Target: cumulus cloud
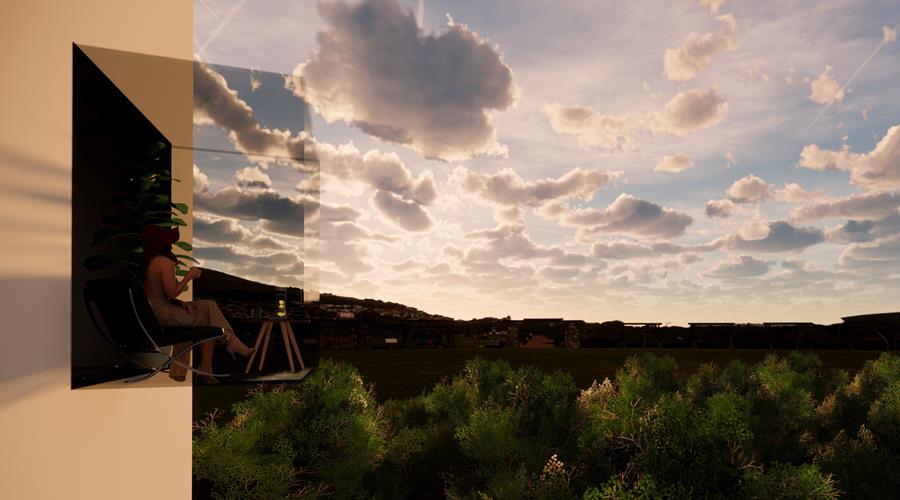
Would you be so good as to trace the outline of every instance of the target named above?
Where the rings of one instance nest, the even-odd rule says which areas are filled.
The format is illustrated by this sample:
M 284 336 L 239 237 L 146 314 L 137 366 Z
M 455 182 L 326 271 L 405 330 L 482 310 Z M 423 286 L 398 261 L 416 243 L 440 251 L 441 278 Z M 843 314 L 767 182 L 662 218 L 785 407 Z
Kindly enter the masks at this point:
M 559 257 L 563 256 L 563 251 L 557 247 L 548 247 L 540 246 L 531 241 L 526 232 L 524 224 L 501 225 L 493 229 L 474 231 L 465 236 L 470 239 L 485 240 L 485 245 L 469 248 L 464 256 L 468 261 L 487 262 L 495 262 L 499 260 L 508 258 L 517 259 L 526 259 Z
M 765 261 L 759 260 L 749 256 L 730 256 L 719 262 L 709 270 L 703 274 L 708 277 L 717 279 L 728 280 L 760 276 L 768 273 L 771 264 Z
M 730 169 L 738 162 L 738 158 L 734 153 L 729 151 L 725 153 L 724 157 L 725 163 L 726 168 Z
M 885 45 L 892 43 L 897 40 L 897 31 L 890 27 L 885 25 L 882 29 L 882 33 L 883 35 L 882 40 L 882 44 Z
M 301 170 L 309 170 L 304 163 L 310 159 L 310 146 L 307 133 L 303 131 L 293 134 L 288 130 L 273 129 L 261 126 L 252 108 L 233 91 L 229 88 L 226 79 L 211 67 L 202 63 L 194 63 L 194 122 L 198 124 L 215 124 L 228 130 L 228 137 L 237 150 L 252 156 L 275 158 L 281 161 L 288 161 Z
M 852 184 L 872 191 L 883 191 L 900 189 L 900 124 L 891 127 L 873 149 L 867 153 L 852 153 L 846 145 L 841 150 L 824 150 L 815 145 L 806 145 L 801 152 L 799 166 L 819 171 L 834 170 L 850 172 Z
M 710 199 L 705 206 L 705 212 L 708 217 L 715 217 L 726 218 L 735 214 L 740 210 L 739 206 L 730 200 L 726 199 Z
M 793 221 L 806 221 L 833 218 L 843 218 L 859 220 L 872 220 L 881 219 L 897 213 L 900 208 L 900 193 L 892 192 L 857 194 L 831 199 L 797 207 L 790 213 Z
M 236 221 L 232 219 L 223 219 L 210 217 L 201 213 L 196 213 L 193 217 L 193 231 L 194 237 L 205 242 L 223 244 L 237 244 L 244 243 L 252 238 L 252 233 Z
M 621 259 L 648 258 L 657 256 L 658 254 L 652 247 L 630 242 L 620 241 L 610 243 L 596 243 L 592 245 L 592 255 L 599 258 L 616 260 Z
M 395 194 L 387 191 L 377 191 L 373 199 L 374 205 L 385 215 L 391 220 L 404 229 L 408 231 L 422 231 L 428 229 L 432 226 L 432 221 L 429 215 L 415 202 L 410 200 L 406 200 Z
M 193 193 L 202 193 L 208 191 L 210 184 L 208 176 L 200 170 L 196 164 L 193 164 Z
M 678 136 L 685 136 L 696 130 L 716 125 L 726 118 L 729 106 L 726 100 L 715 89 L 683 91 L 677 94 L 659 112 L 615 115 L 597 113 L 589 108 L 581 106 L 562 106 L 557 104 L 545 106 L 543 110 L 555 132 L 576 137 L 579 145 L 587 149 L 600 149 L 617 152 L 630 152 L 638 149 L 638 143 L 634 136 L 639 133 L 663 133 Z
M 714 89 L 696 90 L 682 92 L 673 97 L 665 106 L 663 112 L 657 114 L 654 119 L 654 130 L 662 131 L 679 136 L 687 135 L 694 130 L 708 127 L 718 124 L 727 116 L 729 105 L 721 95 Z
M 825 241 L 825 235 L 822 230 L 812 227 L 796 227 L 785 221 L 775 221 L 765 223 L 767 227 L 764 236 L 760 237 L 763 233 L 752 235 L 744 235 L 738 234 L 724 238 L 724 248 L 744 252 L 754 252 L 771 253 L 792 251 L 797 252 L 803 251 L 810 246 L 821 243 Z
M 858 243 L 866 242 L 900 233 L 900 213 L 889 216 L 879 220 L 870 220 L 864 221 L 850 220 L 839 226 L 826 230 L 826 234 L 828 241 L 841 244 Z
M 708 7 L 711 13 L 715 14 L 719 11 L 721 7 L 727 0 L 699 0 L 699 5 Z
M 594 208 L 582 208 L 570 210 L 558 216 L 561 225 L 578 228 L 579 238 L 588 239 L 599 234 L 615 234 L 652 239 L 670 239 L 683 235 L 687 226 L 693 222 L 692 217 L 624 193 L 602 211 Z
M 827 197 L 822 191 L 809 191 L 804 188 L 798 183 L 786 183 L 783 187 L 771 191 L 771 195 L 773 199 L 779 202 L 784 203 L 797 204 L 827 198 Z
M 661 158 L 654 167 L 654 171 L 659 172 L 663 172 L 678 173 L 684 171 L 693 167 L 695 163 L 691 158 L 683 154 L 677 154 L 675 155 L 666 155 Z
M 638 149 L 638 142 L 631 135 L 645 127 L 645 118 L 639 115 L 612 115 L 595 113 L 592 109 L 581 106 L 563 106 L 556 104 L 544 107 L 544 112 L 548 119 L 553 130 L 558 133 L 575 136 L 579 145 L 586 149 L 599 149 L 618 152 L 631 152 Z
M 253 166 L 243 168 L 235 173 L 236 184 L 241 187 L 248 188 L 257 188 L 266 189 L 271 188 L 272 182 L 268 175 L 260 170 L 259 168 Z
M 382 140 L 409 145 L 426 156 L 448 160 L 468 158 L 481 153 L 504 154 L 506 150 L 497 141 L 490 115 L 491 111 L 508 109 L 515 101 L 516 89 L 511 70 L 502 60 L 497 48 L 464 25 L 450 21 L 443 32 L 428 34 L 419 29 L 414 12 L 395 0 L 365 0 L 352 4 L 342 1 L 319 3 L 318 14 L 328 27 L 317 35 L 318 46 L 307 61 L 295 68 L 292 90 L 305 99 L 329 122 L 345 121 Z
M 768 183 L 761 178 L 751 174 L 734 182 L 730 188 L 726 192 L 728 199 L 736 203 L 761 203 L 768 195 Z
M 557 178 L 548 178 L 530 181 L 523 180 L 512 168 L 504 168 L 494 174 L 483 174 L 474 172 L 462 166 L 457 166 L 452 175 L 452 180 L 462 191 L 501 206 L 520 206 L 538 207 L 548 203 L 573 198 L 588 201 L 593 198 L 597 191 L 619 177 L 622 173 L 593 169 L 574 168 Z
M 825 69 L 818 77 L 810 82 L 811 93 L 808 98 L 812 101 L 821 104 L 830 105 L 836 103 L 842 102 L 844 96 L 844 92 L 840 84 L 831 77 L 831 72 L 833 71 L 833 67 L 829 65 Z
M 195 193 L 194 200 L 197 209 L 219 216 L 251 221 L 259 221 L 260 225 L 266 230 L 296 237 L 303 236 L 304 220 L 304 210 L 314 209 L 318 211 L 318 203 L 312 200 L 295 200 L 271 191 L 253 190 L 245 190 L 235 186 L 230 186 L 218 191 L 202 193 Z
M 877 271 L 882 275 L 900 273 L 900 234 L 864 243 L 855 243 L 850 245 L 843 251 L 838 260 L 838 266 L 844 269 L 854 270 Z
M 432 227 L 432 219 L 423 207 L 431 205 L 437 199 L 437 192 L 432 172 L 426 171 L 415 178 L 396 153 L 384 153 L 378 150 L 372 150 L 362 153 L 351 143 L 338 146 L 320 142 L 315 145 L 322 172 L 326 179 L 331 178 L 360 184 L 374 190 L 373 205 L 390 220 L 403 229 L 410 231 L 422 231 Z
M 722 23 L 722 30 L 717 33 L 708 33 L 701 35 L 697 33 L 691 33 L 678 49 L 667 49 L 664 56 L 664 73 L 667 79 L 681 82 L 694 79 L 699 72 L 709 67 L 715 54 L 726 51 L 734 51 L 736 47 L 735 39 L 736 27 L 736 22 L 733 14 L 726 14 L 716 18 Z M 720 4 L 710 3 L 710 8 L 713 12 L 717 11 Z M 715 10 L 712 5 L 716 5 Z

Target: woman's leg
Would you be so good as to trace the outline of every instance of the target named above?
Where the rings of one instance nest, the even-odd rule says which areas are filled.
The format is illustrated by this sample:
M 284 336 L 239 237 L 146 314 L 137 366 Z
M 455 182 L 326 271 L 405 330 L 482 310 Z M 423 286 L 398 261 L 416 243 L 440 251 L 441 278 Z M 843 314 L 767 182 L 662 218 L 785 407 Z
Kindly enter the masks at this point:
M 214 343 L 210 342 L 205 343 L 201 344 L 201 361 L 199 369 L 202 371 L 209 373 L 213 373 L 213 364 L 212 366 L 214 347 Z
M 225 341 L 228 352 L 245 356 L 249 356 L 253 351 L 253 349 L 245 345 L 237 336 L 218 306 L 213 300 L 203 300 L 193 301 L 197 311 L 194 313 L 201 317 L 205 325 L 221 327 L 225 333 Z
M 183 381 L 186 375 L 187 369 L 184 367 L 175 363 L 170 364 L 169 377 L 178 381 Z M 190 352 L 188 351 L 177 357 L 176 360 L 186 365 L 190 363 L 189 359 Z M 172 355 L 188 347 L 191 343 L 180 343 L 182 344 L 177 344 L 172 347 Z

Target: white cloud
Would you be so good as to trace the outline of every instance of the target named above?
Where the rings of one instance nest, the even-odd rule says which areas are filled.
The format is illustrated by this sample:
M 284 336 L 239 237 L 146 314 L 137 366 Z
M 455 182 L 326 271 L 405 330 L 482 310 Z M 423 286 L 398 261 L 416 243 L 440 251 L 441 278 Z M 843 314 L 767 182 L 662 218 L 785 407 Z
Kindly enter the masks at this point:
M 657 162 L 654 168 L 654 171 L 659 172 L 664 172 L 677 173 L 682 172 L 693 167 L 695 163 L 691 158 L 683 154 L 677 154 L 675 155 L 665 155 Z
M 271 188 L 272 182 L 268 175 L 255 166 L 243 168 L 235 173 L 236 184 L 241 187 L 248 188 L 259 188 L 266 189 Z
M 208 176 L 200 170 L 196 164 L 193 164 L 193 187 L 192 189 L 194 193 L 202 193 L 208 191 L 210 184 Z
M 637 150 L 639 144 L 631 135 L 644 127 L 645 120 L 639 115 L 606 115 L 596 113 L 589 108 L 581 106 L 563 106 L 557 104 L 544 107 L 544 113 L 548 118 L 551 126 L 557 133 L 575 136 L 580 147 L 587 149 L 599 149 L 618 152 L 629 152 Z
M 683 235 L 687 226 L 693 222 L 692 217 L 624 193 L 602 211 L 594 208 L 582 208 L 569 210 L 557 218 L 563 226 L 578 227 L 578 234 L 581 239 L 589 239 L 599 234 L 615 234 L 652 239 L 670 239 Z
M 900 125 L 895 125 L 889 129 L 873 150 L 867 153 L 852 153 L 846 145 L 840 150 L 824 150 L 815 145 L 806 145 L 801 152 L 799 166 L 821 171 L 834 170 L 851 172 L 851 184 L 873 191 L 886 191 L 900 188 Z
M 610 184 L 614 180 L 622 173 L 592 169 L 575 168 L 556 178 L 548 178 L 531 181 L 524 180 L 512 168 L 505 168 L 494 174 L 481 174 L 458 165 L 453 171 L 452 180 L 462 191 L 477 196 L 486 201 L 503 206 L 524 206 L 537 207 L 552 202 L 575 198 L 587 201 L 591 200 L 599 189 Z
M 634 151 L 638 149 L 638 141 L 633 136 L 640 133 L 663 133 L 676 136 L 685 136 L 696 130 L 711 127 L 723 121 L 728 113 L 729 105 L 716 89 L 682 91 L 667 102 L 663 109 L 657 112 L 616 115 L 600 114 L 587 107 L 553 105 L 545 106 L 543 110 L 553 129 L 557 133 L 575 136 L 581 147 L 588 149 L 600 149 L 618 152 Z
M 894 42 L 897 38 L 897 31 L 890 27 L 886 25 L 882 27 L 882 32 L 883 36 L 882 40 L 882 44 L 886 45 Z
M 814 102 L 827 105 L 842 102 L 844 95 L 841 85 L 832 78 L 831 74 L 833 67 L 829 65 L 825 69 L 818 77 L 810 82 L 811 94 L 810 92 L 809 99 Z
M 884 218 L 897 213 L 900 203 L 900 193 L 892 192 L 857 194 L 844 197 L 829 199 L 795 208 L 790 214 L 793 221 L 807 221 L 834 218 L 844 218 L 858 220 L 875 220 Z
M 432 227 L 432 220 L 424 208 L 434 203 L 437 197 L 437 192 L 432 172 L 426 171 L 415 178 L 396 153 L 385 153 L 378 150 L 370 150 L 363 154 L 352 142 L 338 146 L 320 142 L 315 145 L 320 162 L 321 172 L 325 179 L 336 179 L 360 184 L 375 191 L 372 199 L 375 207 L 390 220 L 402 228 L 411 231 L 422 231 Z
M 729 151 L 725 153 L 724 158 L 725 162 L 725 166 L 729 169 L 736 165 L 738 161 L 738 157 L 734 153 Z
M 621 259 L 648 258 L 658 256 L 657 252 L 651 247 L 634 243 L 623 241 L 619 241 L 611 243 L 596 243 L 592 245 L 592 255 L 605 259 Z
M 727 280 L 760 276 L 768 273 L 771 264 L 765 261 L 759 260 L 749 256 L 736 256 L 732 255 L 719 262 L 705 273 L 704 275 L 711 278 Z
M 194 122 L 198 124 L 214 124 L 227 129 L 229 139 L 240 152 L 265 158 L 271 157 L 289 162 L 298 170 L 310 170 L 303 163 L 310 158 L 310 146 L 307 133 L 303 130 L 294 135 L 288 130 L 284 130 L 261 127 L 252 108 L 233 91 L 229 87 L 224 77 L 206 64 L 193 63 L 194 89 Z
M 451 21 L 441 33 L 426 33 L 419 29 L 414 12 L 396 0 L 368 0 L 354 4 L 338 1 L 318 4 L 318 13 L 328 27 L 317 35 L 318 46 L 308 61 L 295 68 L 292 90 L 305 99 L 329 122 L 344 121 L 382 140 L 409 145 L 426 156 L 448 160 L 463 159 L 479 154 L 505 154 L 505 149 L 497 141 L 490 115 L 491 111 L 508 109 L 515 101 L 516 89 L 511 70 L 502 60 L 497 48 L 464 25 Z M 303 85 L 297 82 L 302 75 Z
M 798 183 L 785 183 L 784 187 L 771 190 L 771 195 L 773 199 L 779 202 L 784 203 L 796 204 L 806 202 L 827 198 L 827 197 L 822 191 L 809 191 L 804 188 Z
M 768 183 L 761 178 L 751 174 L 734 182 L 730 188 L 726 192 L 727 198 L 736 203 L 761 203 L 768 195 Z
M 653 127 L 654 131 L 662 131 L 678 136 L 684 136 L 695 130 L 713 126 L 721 122 L 727 116 L 729 105 L 715 88 L 706 90 L 696 90 L 681 92 L 672 98 L 665 106 L 664 111 L 655 115 Z
M 715 54 L 726 51 L 733 51 L 737 48 L 735 42 L 736 22 L 733 14 L 726 14 L 716 18 L 724 25 L 719 33 L 707 33 L 702 35 L 692 32 L 677 49 L 667 49 L 664 56 L 664 73 L 667 79 L 681 82 L 694 79 L 699 72 L 709 67 Z
M 739 206 L 730 200 L 726 199 L 712 199 L 707 201 L 705 208 L 705 212 L 708 217 L 715 217 L 726 218 L 735 214 L 740 210 Z
M 744 252 L 753 252 L 772 253 L 792 251 L 799 252 L 809 247 L 825 241 L 825 235 L 822 230 L 812 227 L 799 228 L 783 221 L 773 221 L 763 223 L 766 227 L 764 231 L 759 228 L 759 224 L 754 224 L 751 233 L 756 230 L 756 234 L 748 234 L 749 238 L 741 234 L 729 236 L 724 239 L 724 245 L 726 249 Z
M 851 270 L 876 271 L 881 276 L 900 273 L 900 234 L 865 243 L 855 243 L 850 245 L 843 251 L 838 260 L 838 267 Z
M 699 0 L 699 5 L 708 7 L 711 13 L 715 14 L 719 11 L 721 7 L 727 0 Z
M 831 228 L 825 231 L 829 242 L 842 244 L 866 242 L 900 233 L 900 213 L 896 213 L 879 220 L 866 220 L 862 221 L 850 220 L 839 226 Z
M 200 240 L 211 243 L 228 244 L 235 245 L 245 243 L 252 238 L 252 233 L 236 221 L 229 218 L 216 218 L 210 217 L 202 213 L 195 213 L 193 217 L 193 231 L 194 237 Z

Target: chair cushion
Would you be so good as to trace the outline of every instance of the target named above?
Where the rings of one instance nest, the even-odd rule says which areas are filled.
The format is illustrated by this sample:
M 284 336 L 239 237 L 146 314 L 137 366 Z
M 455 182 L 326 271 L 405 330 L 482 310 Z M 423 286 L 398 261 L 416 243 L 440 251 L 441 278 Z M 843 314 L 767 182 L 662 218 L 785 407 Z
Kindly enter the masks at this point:
M 161 328 L 161 335 L 155 338 L 156 342 L 161 346 L 165 346 L 187 342 L 197 342 L 202 340 L 224 335 L 224 330 L 219 327 L 191 327 L 167 326 Z

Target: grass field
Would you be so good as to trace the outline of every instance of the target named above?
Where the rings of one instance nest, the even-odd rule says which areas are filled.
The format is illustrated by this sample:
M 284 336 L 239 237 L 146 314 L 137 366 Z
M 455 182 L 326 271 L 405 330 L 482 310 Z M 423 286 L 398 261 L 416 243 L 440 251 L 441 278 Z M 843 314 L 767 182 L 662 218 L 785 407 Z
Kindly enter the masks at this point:
M 757 363 L 770 353 L 787 354 L 789 350 L 747 349 L 626 349 L 620 348 L 598 349 L 470 349 L 322 350 L 320 358 L 350 363 L 358 369 L 365 382 L 373 385 L 378 401 L 414 397 L 431 388 L 442 379 L 459 373 L 469 359 L 479 356 L 489 360 L 504 359 L 514 366 L 533 365 L 545 371 L 563 370 L 569 373 L 579 387 L 586 388 L 595 380 L 601 381 L 606 377 L 612 378 L 616 369 L 630 356 L 644 352 L 673 357 L 685 374 L 693 373 L 700 365 L 711 361 L 723 366 L 735 358 L 747 363 Z M 193 393 L 193 413 L 195 421 L 216 408 L 228 411 L 233 403 L 243 399 L 251 385 L 224 385 L 195 387 Z M 817 353 L 825 368 L 844 369 L 852 375 L 868 360 L 877 358 L 883 351 L 866 351 L 833 350 L 829 351 L 802 351 Z

